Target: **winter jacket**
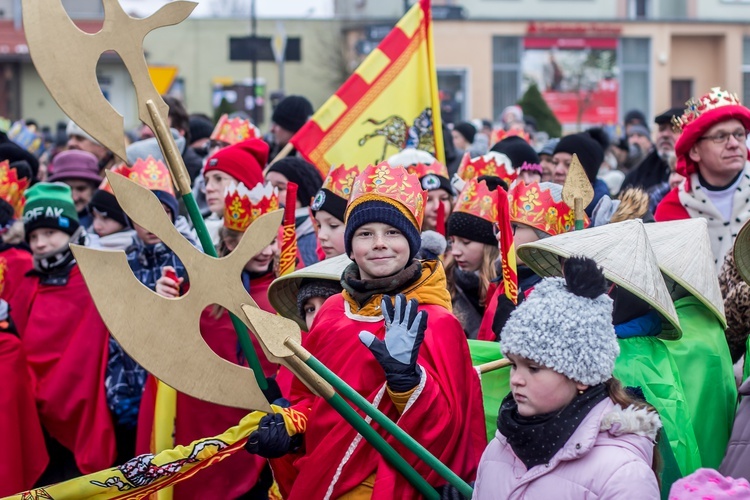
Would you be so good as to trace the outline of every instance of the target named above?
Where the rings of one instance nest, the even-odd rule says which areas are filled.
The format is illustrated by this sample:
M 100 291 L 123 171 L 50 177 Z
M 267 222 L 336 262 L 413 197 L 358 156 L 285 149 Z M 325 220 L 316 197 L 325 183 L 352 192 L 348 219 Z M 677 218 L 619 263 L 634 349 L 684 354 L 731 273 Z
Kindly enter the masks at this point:
M 745 352 L 746 343 L 750 333 L 750 310 L 747 306 L 750 302 L 750 286 L 743 280 L 736 266 L 733 251 L 729 250 L 719 273 L 719 282 L 724 302 L 727 325 L 725 332 L 726 339 L 733 362 L 737 362 Z
M 655 437 L 661 425 L 658 415 L 654 412 L 630 407 L 624 411 L 607 398 L 592 409 L 567 442 L 553 457 L 550 462 L 527 469 L 521 460 L 517 458 L 504 436 L 499 431 L 485 450 L 480 463 L 473 498 L 480 500 L 530 500 L 637 499 L 641 500 L 658 499 L 660 495 L 656 477 L 651 468 Z
M 738 392 L 742 399 L 734 423 L 726 454 L 718 470 L 724 475 L 735 478 L 744 478 L 750 480 L 750 445 L 750 412 L 750 380 L 746 380 L 740 387 Z

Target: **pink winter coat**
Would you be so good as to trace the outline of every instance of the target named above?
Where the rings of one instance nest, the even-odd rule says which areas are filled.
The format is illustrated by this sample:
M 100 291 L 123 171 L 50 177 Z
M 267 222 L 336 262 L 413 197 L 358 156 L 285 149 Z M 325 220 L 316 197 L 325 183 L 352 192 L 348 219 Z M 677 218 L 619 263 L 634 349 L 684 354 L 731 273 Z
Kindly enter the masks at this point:
M 498 432 L 486 449 L 480 461 L 473 499 L 484 500 L 550 500 L 618 499 L 637 500 L 660 499 L 660 494 L 656 477 L 651 468 L 655 439 L 661 423 L 656 413 L 630 407 L 624 410 L 607 398 L 592 409 L 567 442 L 553 457 L 548 464 L 537 465 L 528 470 L 521 460 L 517 458 L 503 435 Z

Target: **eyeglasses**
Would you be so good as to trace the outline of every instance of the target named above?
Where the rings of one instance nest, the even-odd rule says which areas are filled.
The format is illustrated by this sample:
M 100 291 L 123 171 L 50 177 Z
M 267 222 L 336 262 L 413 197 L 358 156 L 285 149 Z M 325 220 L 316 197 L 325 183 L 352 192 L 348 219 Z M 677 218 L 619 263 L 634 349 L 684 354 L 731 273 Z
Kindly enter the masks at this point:
M 722 145 L 727 143 L 730 136 L 734 138 L 737 142 L 743 143 L 746 141 L 748 134 L 748 130 L 737 130 L 731 133 L 721 132 L 713 135 L 700 137 L 698 141 L 709 139 L 715 144 Z

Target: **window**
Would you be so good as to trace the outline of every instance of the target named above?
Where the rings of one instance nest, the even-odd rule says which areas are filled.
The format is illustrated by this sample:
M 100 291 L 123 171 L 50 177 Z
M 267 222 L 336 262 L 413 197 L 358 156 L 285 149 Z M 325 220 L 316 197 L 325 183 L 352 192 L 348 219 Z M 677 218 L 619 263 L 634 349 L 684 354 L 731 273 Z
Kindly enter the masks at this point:
M 742 98 L 743 102 L 748 102 L 750 99 L 750 37 L 744 37 L 743 40 L 743 64 L 742 68 L 743 80 L 743 89 Z
M 629 0 L 628 5 L 628 18 L 638 20 L 642 19 L 646 19 L 651 16 L 649 16 L 649 4 L 648 0 Z
M 650 116 L 651 112 L 650 103 L 650 84 L 649 80 L 650 68 L 650 39 L 644 38 L 621 38 L 620 47 L 621 60 L 619 65 L 621 70 L 621 77 L 620 112 L 622 116 L 630 110 L 637 109 Z
M 493 120 L 497 120 L 505 107 L 516 103 L 519 97 L 520 83 L 520 70 L 522 45 L 520 37 L 493 37 Z

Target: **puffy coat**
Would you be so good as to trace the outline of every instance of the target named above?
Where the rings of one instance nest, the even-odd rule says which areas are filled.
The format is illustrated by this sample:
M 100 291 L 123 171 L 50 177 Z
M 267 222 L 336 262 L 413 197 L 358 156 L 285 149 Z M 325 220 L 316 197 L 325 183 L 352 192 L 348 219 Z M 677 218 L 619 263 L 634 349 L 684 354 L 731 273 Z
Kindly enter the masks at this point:
M 659 499 L 660 495 L 656 477 L 651 468 L 655 438 L 661 425 L 658 415 L 654 412 L 630 407 L 624 410 L 607 398 L 592 409 L 567 442 L 553 457 L 550 462 L 527 469 L 521 460 L 517 458 L 504 436 L 498 432 L 485 450 L 480 463 L 473 498 L 480 500 L 498 499 L 509 500 L 545 500 L 553 498 L 557 500 L 614 499 Z

